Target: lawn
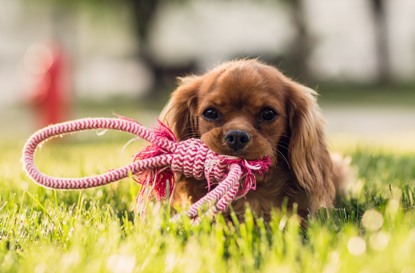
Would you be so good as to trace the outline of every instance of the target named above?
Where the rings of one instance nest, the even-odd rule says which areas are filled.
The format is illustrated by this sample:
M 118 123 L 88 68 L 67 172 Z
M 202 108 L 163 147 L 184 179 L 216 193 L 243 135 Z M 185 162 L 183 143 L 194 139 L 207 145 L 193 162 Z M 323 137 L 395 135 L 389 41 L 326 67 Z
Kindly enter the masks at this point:
M 173 221 L 167 204 L 155 204 L 144 220 L 134 214 L 132 209 L 138 188 L 136 183 L 129 179 L 104 187 L 80 191 L 56 191 L 39 187 L 28 179 L 18 163 L 22 143 L 2 143 L 0 159 L 0 272 L 245 272 L 415 272 L 415 213 L 414 209 L 415 187 L 415 157 L 409 152 L 401 152 L 372 148 L 344 148 L 342 152 L 351 156 L 357 178 L 349 197 L 327 213 L 323 211 L 310 220 L 308 230 L 303 230 L 295 216 L 276 211 L 272 222 L 267 225 L 259 218 L 255 224 L 251 213 L 247 211 L 247 223 L 231 225 L 227 224 L 219 217 L 214 225 L 206 218 L 197 226 L 193 226 L 185 216 Z M 56 143 L 47 143 L 38 153 L 36 160 L 40 169 L 49 174 L 63 176 L 79 176 L 99 173 L 129 162 L 131 155 L 142 147 L 142 142 L 134 143 L 122 152 L 123 145 L 128 138 L 123 135 L 98 137 L 92 134 L 79 137 L 72 137 Z
M 6 136 L 0 146 L 0 272 L 121 272 L 314 272 L 415 272 L 415 158 L 413 145 L 396 141 L 393 146 L 375 147 L 343 138 L 331 139 L 331 147 L 351 157 L 356 176 L 348 197 L 339 203 L 338 207 L 329 211 L 321 211 L 311 219 L 307 230 L 301 229 L 297 217 L 276 210 L 272 222 L 267 224 L 260 219 L 255 219 L 247 210 L 246 223 L 229 225 L 220 216 L 213 225 L 209 219 L 203 219 L 200 225 L 194 226 L 185 216 L 173 221 L 167 204 L 150 204 L 151 210 L 145 220 L 135 215 L 133 209 L 139 186 L 130 179 L 99 188 L 79 191 L 58 191 L 46 189 L 36 185 L 24 174 L 19 160 L 23 142 L 22 135 L 28 134 L 29 123 L 14 122 L 24 117 L 14 118 L 6 116 L 8 123 Z M 99 137 L 92 132 L 69 137 L 55 142 L 49 142 L 37 153 L 36 162 L 42 171 L 54 176 L 80 176 L 97 174 L 130 162 L 132 155 L 143 147 L 143 142 L 138 141 L 123 149 L 130 136 L 119 133 L 108 133 Z M 154 121 L 163 104 L 146 106 L 151 109 L 151 114 L 137 113 L 138 105 L 115 103 L 101 107 L 84 105 L 76 111 L 78 117 L 93 116 L 108 116 L 113 112 L 136 118 L 147 125 Z M 323 102 L 331 105 L 330 92 L 322 93 Z M 13 133 L 18 124 L 23 128 L 16 138 Z M 346 91 L 344 97 L 343 103 L 349 103 Z M 366 101 L 373 101 L 369 93 Z

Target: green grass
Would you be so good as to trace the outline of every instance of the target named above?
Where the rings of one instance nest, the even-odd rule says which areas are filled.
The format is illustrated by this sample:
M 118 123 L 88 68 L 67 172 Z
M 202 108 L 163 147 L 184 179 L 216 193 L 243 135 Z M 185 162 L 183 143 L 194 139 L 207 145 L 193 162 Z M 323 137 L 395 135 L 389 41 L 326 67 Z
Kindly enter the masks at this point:
M 370 84 L 366 85 L 362 84 L 349 84 L 327 83 L 322 84 L 310 85 L 310 86 L 318 91 L 320 104 L 333 106 L 337 105 L 348 106 L 372 107 L 399 108 L 407 108 L 412 109 L 415 104 L 415 84 L 376 85 Z
M 145 220 L 135 215 L 132 209 L 138 188 L 137 184 L 127 179 L 116 184 L 94 189 L 79 191 L 58 191 L 42 188 L 30 181 L 23 172 L 19 163 L 21 143 L 11 143 L 1 144 L 0 165 L 0 272 L 230 272 L 415 272 L 415 185 L 415 156 L 410 152 L 398 152 L 384 149 L 366 148 L 343 149 L 344 154 L 351 155 L 357 178 L 349 197 L 328 213 L 321 211 L 311 220 L 307 230 L 302 230 L 296 217 L 275 211 L 272 223 L 266 224 L 259 218 L 254 225 L 253 217 L 248 210 L 246 223 L 232 225 L 226 224 L 220 216 L 214 225 L 206 218 L 196 227 L 185 216 L 173 221 L 166 203 L 152 206 Z M 126 138 L 98 138 L 94 136 L 83 140 L 73 139 L 58 143 L 48 143 L 38 153 L 36 161 L 40 168 L 48 174 L 63 176 L 76 176 L 99 173 L 128 162 L 132 153 L 142 146 L 137 142 L 120 153 Z

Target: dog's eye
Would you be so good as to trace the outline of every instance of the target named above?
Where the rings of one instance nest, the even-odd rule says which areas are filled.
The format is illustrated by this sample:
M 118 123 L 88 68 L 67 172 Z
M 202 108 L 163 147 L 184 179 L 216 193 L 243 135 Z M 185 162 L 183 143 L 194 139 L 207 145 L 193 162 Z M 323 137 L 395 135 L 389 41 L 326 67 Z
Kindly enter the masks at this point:
M 277 112 L 270 108 L 264 108 L 261 112 L 260 116 L 262 120 L 267 121 L 273 121 L 277 116 L 278 115 Z
M 216 109 L 212 108 L 208 108 L 202 113 L 204 114 L 202 114 L 205 119 L 212 121 L 218 120 L 220 117 L 220 116 Z

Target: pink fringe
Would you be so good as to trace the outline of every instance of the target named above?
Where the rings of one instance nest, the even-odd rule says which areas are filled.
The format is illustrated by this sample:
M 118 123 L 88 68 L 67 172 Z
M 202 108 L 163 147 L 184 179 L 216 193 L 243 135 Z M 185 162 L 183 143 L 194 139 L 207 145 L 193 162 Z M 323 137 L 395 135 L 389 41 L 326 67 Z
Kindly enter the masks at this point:
M 140 171 L 133 176 L 134 180 L 142 186 L 139 191 L 136 202 L 140 211 L 144 210 L 145 202 L 154 198 L 158 201 L 169 197 L 173 190 L 175 183 L 174 175 L 169 167 L 165 167 L 161 168 L 158 168 Z M 136 154 L 133 160 L 138 161 L 168 153 L 160 147 L 153 144 L 150 144 L 143 150 Z M 159 120 L 157 126 L 154 130 L 155 136 L 158 138 L 165 138 L 172 141 L 177 141 L 172 131 Z

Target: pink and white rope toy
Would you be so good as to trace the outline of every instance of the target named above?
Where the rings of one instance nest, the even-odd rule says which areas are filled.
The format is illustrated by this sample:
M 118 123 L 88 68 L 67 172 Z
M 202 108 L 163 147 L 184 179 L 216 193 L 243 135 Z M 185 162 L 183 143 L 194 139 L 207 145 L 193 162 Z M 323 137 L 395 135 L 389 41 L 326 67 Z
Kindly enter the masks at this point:
M 187 177 L 193 177 L 198 180 L 207 179 L 209 190 L 211 185 L 218 185 L 210 191 L 202 198 L 191 206 L 188 212 L 189 217 L 194 218 L 198 216 L 198 212 L 203 208 L 209 208 L 208 213 L 212 215 L 225 211 L 234 199 L 243 196 L 250 190 L 255 190 L 256 184 L 255 174 L 262 174 L 267 171 L 270 164 L 270 158 L 254 161 L 248 161 L 234 157 L 214 153 L 199 139 L 193 138 L 178 142 L 171 131 L 161 123 L 155 130 L 150 130 L 133 120 L 121 117 L 122 118 L 86 118 L 52 125 L 35 132 L 27 141 L 23 150 L 23 165 L 28 175 L 37 183 L 48 188 L 61 189 L 85 189 L 105 185 L 125 178 L 132 174 L 136 181 L 142 184 L 137 200 L 139 204 L 145 198 L 155 197 L 158 201 L 166 197 L 172 192 L 175 183 L 173 173 L 181 173 Z M 148 141 L 152 144 L 136 155 L 134 160 L 131 164 L 112 170 L 100 175 L 77 178 L 66 178 L 52 177 L 40 172 L 34 163 L 34 154 L 39 144 L 52 137 L 93 129 L 112 129 L 131 133 Z

